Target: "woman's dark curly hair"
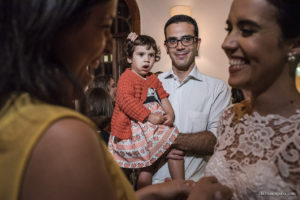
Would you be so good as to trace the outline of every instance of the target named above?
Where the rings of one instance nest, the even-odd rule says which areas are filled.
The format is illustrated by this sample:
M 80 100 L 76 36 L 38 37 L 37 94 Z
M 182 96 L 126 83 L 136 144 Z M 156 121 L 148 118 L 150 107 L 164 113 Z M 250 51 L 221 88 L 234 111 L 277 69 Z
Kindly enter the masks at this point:
M 152 47 L 155 52 L 155 62 L 158 62 L 160 59 L 160 49 L 153 38 L 147 35 L 139 35 L 132 43 L 132 41 L 128 39 L 124 42 L 123 49 L 123 63 L 125 66 L 126 67 L 130 67 L 130 63 L 128 63 L 127 58 L 132 58 L 133 54 L 134 51 L 136 46 L 147 46 L 147 49 L 149 49 Z
M 74 94 L 73 90 L 79 95 L 83 92 L 77 79 L 67 66 L 63 65 L 62 61 L 58 59 L 54 49 L 54 45 L 58 34 L 61 30 L 71 26 L 81 26 L 87 18 L 93 6 L 100 3 L 108 2 L 109 0 L 28 0 L 0 0 L 0 34 L 0 105 L 1 107 L 11 94 L 19 94 L 26 92 L 32 96 L 45 102 L 56 105 L 69 106 Z

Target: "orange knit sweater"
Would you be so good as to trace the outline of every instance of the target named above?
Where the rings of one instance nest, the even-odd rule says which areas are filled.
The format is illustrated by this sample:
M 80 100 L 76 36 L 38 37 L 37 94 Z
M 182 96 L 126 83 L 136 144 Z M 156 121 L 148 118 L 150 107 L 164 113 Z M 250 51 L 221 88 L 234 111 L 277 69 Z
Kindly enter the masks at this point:
M 150 113 L 150 110 L 144 107 L 143 104 L 147 98 L 148 88 L 153 88 L 157 91 L 158 95 L 161 99 L 165 98 L 169 96 L 167 92 L 163 88 L 161 83 L 158 78 L 154 74 L 150 73 L 146 76 L 146 80 L 142 78 L 135 73 L 130 70 L 132 69 L 127 69 L 121 76 L 118 82 L 117 89 L 117 93 L 115 107 L 111 123 L 111 133 L 112 135 L 121 139 L 127 139 L 131 138 L 132 134 L 131 129 L 131 120 L 135 120 L 137 121 L 144 122 L 144 121 Z

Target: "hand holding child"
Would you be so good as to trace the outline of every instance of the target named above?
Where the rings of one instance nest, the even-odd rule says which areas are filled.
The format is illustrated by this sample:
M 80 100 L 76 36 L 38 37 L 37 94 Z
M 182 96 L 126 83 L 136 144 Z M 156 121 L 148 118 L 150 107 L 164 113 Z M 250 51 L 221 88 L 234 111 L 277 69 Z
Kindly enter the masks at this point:
M 160 113 L 152 113 L 148 116 L 147 121 L 148 121 L 153 124 L 155 125 L 162 124 L 165 122 L 166 118 L 165 116 Z
M 164 115 L 166 119 L 163 124 L 164 125 L 168 126 L 173 127 L 174 117 L 174 115 L 170 114 L 168 114 L 168 113 Z

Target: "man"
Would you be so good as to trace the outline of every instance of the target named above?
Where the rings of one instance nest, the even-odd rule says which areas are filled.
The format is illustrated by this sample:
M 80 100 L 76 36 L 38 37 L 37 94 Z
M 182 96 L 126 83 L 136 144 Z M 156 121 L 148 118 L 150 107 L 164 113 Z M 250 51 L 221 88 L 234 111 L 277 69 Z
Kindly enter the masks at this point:
M 164 46 L 172 61 L 172 68 L 169 72 L 158 75 L 166 91 L 170 94 L 169 99 L 173 107 L 175 114 L 175 120 L 174 124 L 178 127 L 180 134 L 174 145 L 175 148 L 169 153 L 168 157 L 175 159 L 183 159 L 183 154 L 185 161 L 185 179 L 197 181 L 202 177 L 208 156 L 212 154 L 216 141 L 216 132 L 219 118 L 224 108 L 229 104 L 230 98 L 230 92 L 225 82 L 221 80 L 205 75 L 200 72 L 195 64 L 195 57 L 197 56 L 201 41 L 198 35 L 198 27 L 196 22 L 193 18 L 183 15 L 176 15 L 169 19 L 165 25 L 164 31 L 166 40 Z M 170 176 L 167 164 L 164 164 L 156 173 L 153 177 L 153 183 L 163 182 L 165 178 Z

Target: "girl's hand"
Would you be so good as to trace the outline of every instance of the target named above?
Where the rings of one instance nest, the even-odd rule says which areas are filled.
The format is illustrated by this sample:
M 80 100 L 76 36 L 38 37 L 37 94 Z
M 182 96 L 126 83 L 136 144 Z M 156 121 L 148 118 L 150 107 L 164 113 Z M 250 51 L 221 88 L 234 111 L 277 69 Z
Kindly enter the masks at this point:
M 174 120 L 174 116 L 170 114 L 165 114 L 164 117 L 165 115 L 166 119 L 163 124 L 164 125 L 172 127 L 173 125 Z
M 148 115 L 147 121 L 148 121 L 153 124 L 155 125 L 162 124 L 165 122 L 166 119 L 167 118 L 160 113 L 152 113 Z

